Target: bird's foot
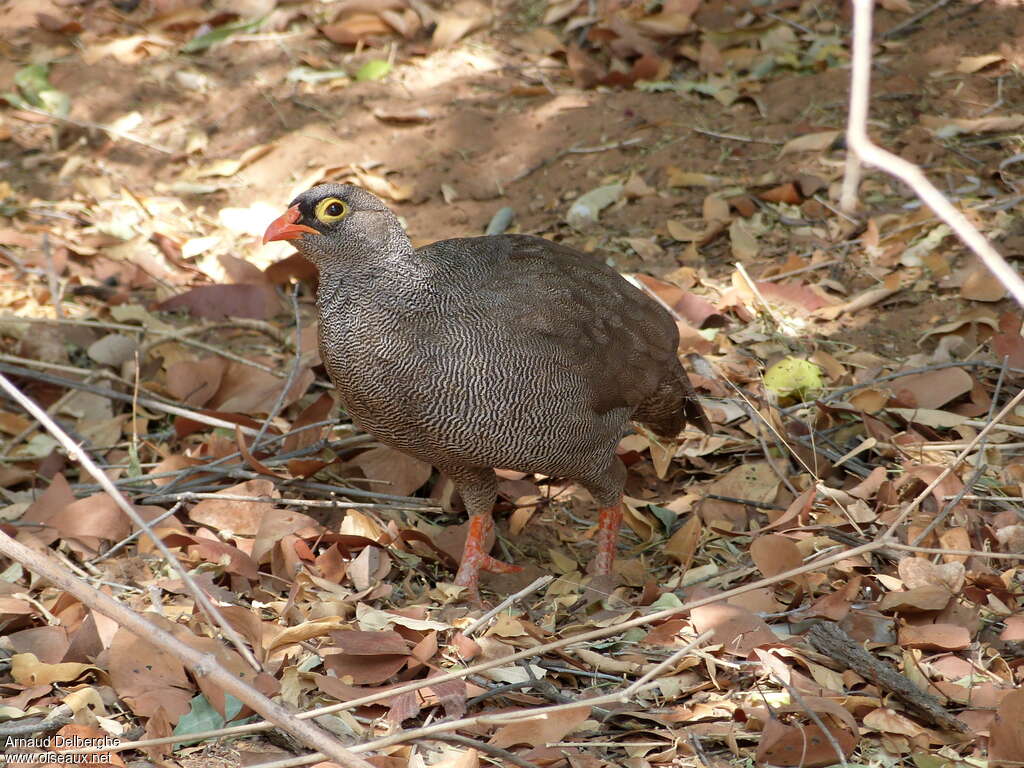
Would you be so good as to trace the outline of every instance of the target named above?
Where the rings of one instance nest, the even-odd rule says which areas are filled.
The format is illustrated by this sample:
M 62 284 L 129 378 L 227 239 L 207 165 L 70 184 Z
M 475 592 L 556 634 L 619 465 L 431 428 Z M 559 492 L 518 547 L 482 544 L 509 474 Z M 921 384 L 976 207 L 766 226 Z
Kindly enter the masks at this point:
M 480 571 L 506 574 L 522 572 L 522 568 L 499 560 L 487 554 L 485 548 L 487 540 L 493 530 L 493 522 L 489 516 L 474 514 L 471 518 L 460 566 L 454 581 L 456 585 L 467 587 L 478 602 L 478 584 Z
M 599 509 L 599 523 L 597 535 L 597 550 L 590 571 L 594 576 L 608 576 L 612 574 L 617 545 L 619 530 L 623 516 L 623 507 L 621 502 L 614 506 Z

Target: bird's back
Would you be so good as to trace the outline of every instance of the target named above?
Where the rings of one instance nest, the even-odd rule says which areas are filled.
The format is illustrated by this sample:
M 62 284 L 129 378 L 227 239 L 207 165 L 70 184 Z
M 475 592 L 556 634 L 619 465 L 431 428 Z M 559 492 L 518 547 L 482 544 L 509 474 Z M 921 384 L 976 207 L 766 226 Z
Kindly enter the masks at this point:
M 527 376 L 521 387 L 535 398 L 545 397 L 545 387 L 570 372 L 579 377 L 588 389 L 589 408 L 599 414 L 622 407 L 634 409 L 657 390 L 661 381 L 677 367 L 678 332 L 671 317 L 660 305 L 622 278 L 615 270 L 589 255 L 538 237 L 519 235 L 444 240 L 419 249 L 418 256 L 436 264 L 445 275 L 440 282 L 457 308 L 453 323 L 469 315 L 479 322 L 465 328 L 467 343 L 487 325 L 501 338 L 510 352 L 527 352 L 536 364 L 546 360 L 548 365 L 539 370 L 515 371 L 510 358 L 508 376 Z

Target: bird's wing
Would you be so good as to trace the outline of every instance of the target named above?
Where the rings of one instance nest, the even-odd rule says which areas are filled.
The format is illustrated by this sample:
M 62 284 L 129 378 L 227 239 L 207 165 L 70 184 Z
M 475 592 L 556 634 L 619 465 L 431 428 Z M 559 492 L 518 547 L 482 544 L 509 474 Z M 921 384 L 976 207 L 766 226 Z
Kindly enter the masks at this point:
M 460 314 L 472 315 L 477 322 L 496 331 L 501 342 L 527 354 L 520 357 L 556 370 L 561 366 L 568 367 L 586 383 L 594 409 L 601 413 L 620 407 L 635 407 L 655 391 L 660 381 L 677 368 L 678 331 L 667 311 L 609 267 L 588 254 L 539 238 L 512 235 L 441 242 L 428 247 L 457 274 L 450 284 L 459 287 Z M 525 375 L 544 375 L 544 371 L 523 371 Z

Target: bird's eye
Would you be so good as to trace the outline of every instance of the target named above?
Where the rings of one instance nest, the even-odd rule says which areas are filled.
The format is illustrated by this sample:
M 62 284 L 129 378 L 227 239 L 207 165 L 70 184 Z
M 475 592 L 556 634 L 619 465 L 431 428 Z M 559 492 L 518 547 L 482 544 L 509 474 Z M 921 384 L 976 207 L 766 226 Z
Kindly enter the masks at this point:
M 323 200 L 318 203 L 315 210 L 316 219 L 324 223 L 331 223 L 339 220 L 345 217 L 349 211 L 349 206 L 343 201 L 337 198 L 331 197 Z

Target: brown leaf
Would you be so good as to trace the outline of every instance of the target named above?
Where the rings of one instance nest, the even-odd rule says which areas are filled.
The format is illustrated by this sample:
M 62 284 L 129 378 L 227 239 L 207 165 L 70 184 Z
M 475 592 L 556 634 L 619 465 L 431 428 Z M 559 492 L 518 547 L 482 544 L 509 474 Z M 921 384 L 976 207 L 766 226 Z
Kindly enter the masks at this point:
M 670 537 L 664 548 L 665 553 L 676 560 L 679 564 L 680 572 L 684 572 L 689 569 L 701 536 L 701 522 L 699 516 L 691 514 L 681 527 Z
M 998 302 L 1006 296 L 1007 290 L 1000 280 L 980 261 L 975 260 L 970 269 L 961 287 L 961 296 L 965 299 L 986 302 Z
M 294 431 L 306 426 L 327 420 L 334 408 L 335 404 L 333 397 L 327 392 L 323 393 L 300 413 L 291 426 L 291 430 Z M 328 428 L 326 425 L 318 429 L 309 429 L 287 436 L 283 443 L 283 451 L 289 453 L 313 444 L 319 441 Z
M 490 23 L 492 16 L 491 10 L 482 3 L 475 0 L 460 0 L 454 4 L 451 11 L 440 12 L 437 16 L 437 23 L 432 36 L 431 46 L 435 49 L 445 48 L 452 45 L 463 37 Z
M 521 744 L 525 744 L 535 747 L 540 747 L 552 742 L 560 741 L 586 720 L 590 714 L 590 707 L 584 704 L 577 708 L 553 712 L 521 722 L 509 724 L 498 729 L 488 742 L 492 745 L 505 748 Z
M 918 626 L 906 625 L 899 629 L 899 643 L 903 646 L 909 648 L 919 648 L 944 651 L 963 650 L 969 647 L 971 643 L 971 636 L 966 627 L 949 624 L 927 624 Z
M 709 630 L 714 630 L 714 642 L 722 644 L 725 651 L 734 655 L 745 657 L 757 646 L 778 642 L 778 638 L 764 620 L 745 608 L 727 603 L 716 603 L 695 608 L 690 612 L 695 631 L 699 634 Z
M 377 13 L 354 13 L 341 20 L 320 27 L 320 32 L 332 42 L 342 45 L 356 45 L 360 40 L 364 40 L 368 37 L 379 35 L 392 35 L 392 28 Z
M 231 361 L 227 364 L 219 389 L 207 406 L 222 412 L 232 412 L 242 414 L 262 414 L 269 413 L 276 403 L 282 390 L 287 384 L 286 380 L 244 364 Z M 281 407 L 286 407 L 303 396 L 316 377 L 310 369 L 304 367 L 295 378 L 291 388 L 284 399 Z M 258 362 L 273 363 L 268 359 L 257 359 Z
M 833 742 L 837 744 L 845 759 L 851 757 L 859 739 L 856 720 L 838 705 L 825 699 L 804 696 L 799 706 L 784 706 L 776 709 L 767 721 L 758 741 L 757 758 L 758 765 L 795 766 L 802 768 L 821 768 L 838 764 L 838 758 Z M 832 738 L 828 739 L 817 723 L 798 724 L 789 719 L 784 723 L 774 713 L 781 712 L 791 717 L 803 715 L 804 704 L 811 706 L 820 721 L 826 725 Z
M 1021 320 L 1019 315 L 1008 312 L 999 316 L 999 332 L 992 339 L 992 345 L 998 361 L 1008 357 L 1008 363 L 1010 367 L 1020 368 L 1024 367 L 1024 337 L 1020 336 Z
M 826 131 L 802 135 L 789 141 L 782 147 L 780 155 L 783 155 L 800 152 L 815 151 L 822 151 L 830 147 L 835 140 L 840 135 L 840 131 Z
M 803 199 L 797 187 L 794 183 L 790 182 L 771 189 L 759 194 L 758 197 L 767 202 L 780 203 L 784 203 L 796 205 L 801 203 Z
M 943 610 L 953 596 L 947 587 L 933 586 L 925 586 L 901 592 L 890 592 L 884 595 L 879 604 L 879 610 L 901 613 L 912 613 Z
M 156 647 L 125 629 L 121 628 L 115 633 L 107 655 L 107 659 L 118 662 L 106 664 L 114 690 L 136 715 L 146 718 L 161 708 L 174 722 L 189 711 L 193 688 L 180 661 L 170 653 Z M 166 629 L 169 624 L 167 620 L 150 613 L 146 615 L 146 619 Z
M 998 707 L 990 729 L 989 760 L 989 768 L 1017 768 L 1024 757 L 1024 690 L 1018 688 L 1004 697 Z
M 197 286 L 158 305 L 160 310 L 167 311 L 185 309 L 197 318 L 220 320 L 230 317 L 266 319 L 280 310 L 280 301 L 271 286 L 263 284 L 219 284 Z
M 167 371 L 166 387 L 170 394 L 185 405 L 195 408 L 204 406 L 211 400 L 221 386 L 221 382 L 229 362 L 221 357 L 215 356 L 206 359 L 193 361 L 182 361 L 171 365 Z
M 755 565 L 761 572 L 764 577 L 768 578 L 803 565 L 803 556 L 795 543 L 787 537 L 776 534 L 769 534 L 756 537 L 750 545 L 750 553 Z
M 200 525 L 205 525 L 217 532 L 228 531 L 236 535 L 253 536 L 258 531 L 264 517 L 274 509 L 274 501 L 242 501 L 227 499 L 205 499 L 200 501 L 188 513 L 189 518 Z M 271 480 L 253 479 L 217 492 L 220 495 L 279 498 L 280 494 Z
M 969 392 L 973 387 L 973 378 L 962 368 L 948 368 L 900 377 L 890 382 L 889 384 L 904 406 L 936 409 Z
M 432 468 L 430 464 L 388 447 L 382 446 L 363 452 L 353 459 L 352 463 L 359 467 L 368 479 L 385 481 L 390 484 L 386 487 L 386 492 L 396 495 L 407 496 L 422 486 L 430 477 Z

